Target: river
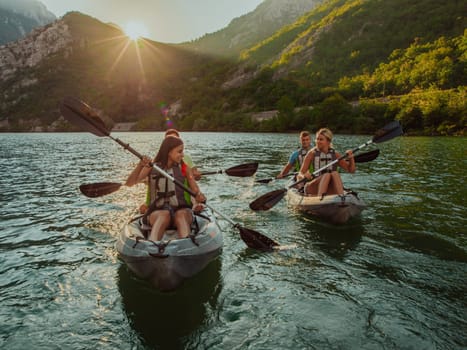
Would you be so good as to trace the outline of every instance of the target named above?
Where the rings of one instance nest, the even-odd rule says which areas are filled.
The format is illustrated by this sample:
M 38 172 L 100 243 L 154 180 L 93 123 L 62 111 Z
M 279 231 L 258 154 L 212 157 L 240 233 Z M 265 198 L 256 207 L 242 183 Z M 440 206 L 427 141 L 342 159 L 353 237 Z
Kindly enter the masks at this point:
M 106 181 L 123 182 L 138 159 L 108 138 L 99 138 L 87 133 L 0 134 L 1 157 L 0 202 L 0 349 L 406 349 L 465 349 L 467 345 L 467 222 L 465 209 L 467 156 L 466 138 L 399 137 L 378 145 L 382 153 L 372 162 L 358 164 L 356 174 L 342 174 L 345 185 L 355 190 L 368 206 L 361 216 L 345 226 L 332 226 L 288 209 L 285 198 L 268 212 L 252 212 L 247 205 L 265 192 L 286 187 L 285 180 L 276 180 L 266 185 L 254 183 L 254 178 L 236 178 L 221 174 L 206 176 L 199 182 L 211 205 L 236 222 L 263 233 L 283 244 L 296 244 L 296 248 L 273 253 L 258 252 L 247 248 L 235 228 L 220 218 L 225 234 L 222 256 L 175 292 L 161 293 L 134 276 L 119 259 L 114 248 L 116 235 L 144 197 L 144 186 L 124 187 L 109 196 L 92 199 L 83 196 L 78 189 L 80 184 Z M 298 135 L 254 133 L 182 133 L 187 151 L 201 170 L 217 170 L 252 161 L 259 161 L 257 179 L 276 175 L 298 143 Z M 143 154 L 154 155 L 163 133 L 113 133 Z M 339 151 L 354 148 L 372 137 L 336 135 L 334 143 Z

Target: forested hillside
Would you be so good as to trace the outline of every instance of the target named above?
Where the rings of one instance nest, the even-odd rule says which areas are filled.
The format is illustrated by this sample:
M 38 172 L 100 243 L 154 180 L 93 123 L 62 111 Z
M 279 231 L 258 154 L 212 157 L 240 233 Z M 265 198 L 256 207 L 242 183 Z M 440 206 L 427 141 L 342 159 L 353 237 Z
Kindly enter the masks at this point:
M 44 28 L 23 41 L 0 48 L 2 71 L 0 106 L 0 130 L 63 130 L 71 127 L 59 120 L 59 105 L 64 96 L 72 95 L 83 99 L 100 110 L 102 114 L 115 122 L 135 122 L 137 130 L 162 130 L 168 117 L 181 130 L 248 131 L 294 131 L 328 126 L 339 133 L 370 133 L 389 120 L 400 119 L 408 133 L 434 135 L 464 135 L 467 110 L 467 21 L 464 2 L 455 0 L 446 2 L 430 0 L 327 0 L 299 18 L 246 49 L 237 58 L 214 54 L 223 38 L 227 46 L 231 41 L 226 30 L 208 36 L 215 44 L 208 55 L 196 42 L 186 45 L 167 45 L 147 40 L 131 41 L 117 28 L 80 13 L 69 13 L 61 20 Z M 256 112 L 278 110 L 267 118 L 256 118 Z M 253 15 L 242 17 L 242 21 L 257 18 Z M 238 27 L 231 35 L 238 35 Z
M 254 45 L 269 37 L 273 33 L 285 26 L 293 22 L 300 17 L 323 2 L 323 0 L 264 0 L 254 11 L 232 20 L 227 27 L 223 28 L 216 32 L 206 34 L 200 38 L 189 43 L 185 43 L 183 46 L 189 49 L 193 49 L 214 55 L 235 59 L 237 59 L 241 51 Z
M 442 3 L 431 0 L 411 1 L 345 0 L 331 0 L 305 15 L 292 25 L 283 28 L 272 36 L 242 53 L 244 76 L 254 77 L 244 84 L 219 94 L 219 100 L 224 99 L 237 110 L 253 105 L 256 110 L 279 109 L 280 113 L 275 119 L 263 122 L 258 127 L 263 130 L 278 131 L 306 128 L 313 129 L 325 123 L 342 132 L 362 132 L 391 118 L 398 118 L 407 123 L 408 132 L 431 134 L 464 133 L 467 107 L 465 86 L 467 81 L 466 44 L 467 21 L 461 0 Z M 312 109 L 304 108 L 297 113 L 297 107 L 311 106 L 316 107 Z
M 206 61 L 202 54 L 185 51 L 174 46 L 143 40 L 137 42 L 129 40 L 119 28 L 101 22 L 96 19 L 77 12 L 71 12 L 58 22 L 46 27 L 20 42 L 4 47 L 0 55 L 3 67 L 0 88 L 3 92 L 0 98 L 0 128 L 4 130 L 17 131 L 36 129 L 43 130 L 57 129 L 62 130 L 71 126 L 56 121 L 60 117 L 59 106 L 64 96 L 76 96 L 94 105 L 115 122 L 137 121 L 142 120 L 147 116 L 155 120 L 160 112 L 158 106 L 161 102 L 176 101 L 182 88 L 188 85 L 190 77 L 187 72 L 193 67 L 201 67 Z M 51 42 L 57 42 L 58 37 L 63 49 L 56 52 L 50 50 Z M 31 57 L 44 57 L 33 61 Z M 149 128 L 159 127 L 153 124 Z

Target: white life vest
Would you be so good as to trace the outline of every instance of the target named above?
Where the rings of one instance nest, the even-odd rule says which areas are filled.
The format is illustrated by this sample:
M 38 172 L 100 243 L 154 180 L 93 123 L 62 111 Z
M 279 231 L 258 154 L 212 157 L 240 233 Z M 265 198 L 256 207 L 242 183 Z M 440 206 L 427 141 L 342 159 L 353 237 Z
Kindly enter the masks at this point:
M 322 152 L 316 148 L 314 149 L 313 170 L 315 171 L 325 166 L 333 161 L 337 159 L 336 153 L 334 149 L 330 148 L 326 154 Z M 337 161 L 336 163 L 329 167 L 321 171 L 317 176 L 319 176 L 325 173 L 331 173 L 329 172 L 337 171 Z
M 149 176 L 149 195 L 151 206 L 155 209 L 160 209 L 166 207 L 176 208 L 185 207 L 191 207 L 191 203 L 189 194 L 179 187 L 174 184 L 174 182 L 161 175 L 153 168 Z M 183 173 L 181 168 L 177 165 L 167 170 L 166 172 L 179 182 L 187 185 L 186 177 Z

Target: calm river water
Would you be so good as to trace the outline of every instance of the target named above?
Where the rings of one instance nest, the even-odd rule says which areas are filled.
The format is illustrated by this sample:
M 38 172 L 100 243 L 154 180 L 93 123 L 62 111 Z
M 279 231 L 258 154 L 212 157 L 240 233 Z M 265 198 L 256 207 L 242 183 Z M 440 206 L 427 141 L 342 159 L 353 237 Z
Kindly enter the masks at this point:
M 123 182 L 138 159 L 108 138 L 99 138 L 87 133 L 64 134 L 0 134 L 1 169 L 0 190 L 0 349 L 376 349 L 465 349 L 467 345 L 467 222 L 465 209 L 467 156 L 466 138 L 424 138 L 400 137 L 379 145 L 381 153 L 377 160 L 359 165 L 356 174 L 343 174 L 345 185 L 355 190 L 368 206 L 360 218 L 343 227 L 332 226 L 293 212 L 284 199 L 268 212 L 254 213 L 247 205 L 261 194 L 286 186 L 284 179 L 264 185 L 254 183 L 254 178 L 235 178 L 221 174 L 205 177 L 199 182 L 211 205 L 235 221 L 259 231 L 284 244 L 297 244 L 295 249 L 273 253 L 262 253 L 248 249 L 228 222 L 219 220 L 225 231 L 225 246 L 221 257 L 175 292 L 162 294 L 136 278 L 117 257 L 114 245 L 116 235 L 144 197 L 144 187 L 122 188 L 116 193 L 96 199 L 85 198 L 78 190 L 79 184 L 106 181 Z M 261 163 L 255 178 L 271 177 L 278 173 L 297 144 L 298 134 L 182 133 L 187 149 L 198 167 L 205 171 L 221 169 L 252 161 Z M 113 133 L 142 153 L 153 155 L 162 138 L 162 133 Z M 358 146 L 372 137 L 336 135 L 334 144 L 341 151 Z

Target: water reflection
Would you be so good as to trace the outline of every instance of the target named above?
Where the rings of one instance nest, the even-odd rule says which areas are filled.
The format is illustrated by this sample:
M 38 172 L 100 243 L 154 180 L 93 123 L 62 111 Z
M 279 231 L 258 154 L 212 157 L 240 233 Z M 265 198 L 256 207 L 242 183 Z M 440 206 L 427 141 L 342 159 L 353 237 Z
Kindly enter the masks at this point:
M 401 234 L 397 234 L 397 239 L 393 244 L 409 251 L 413 251 L 435 256 L 440 259 L 456 261 L 467 263 L 467 254 L 465 250 L 458 246 L 448 238 L 437 234 L 421 233 L 407 230 Z
M 122 297 L 123 307 L 130 323 L 140 338 L 143 344 L 152 348 L 171 349 L 187 348 L 187 342 L 192 342 L 199 337 L 192 335 L 210 323 L 210 310 L 216 307 L 218 297 L 222 289 L 221 276 L 221 259 L 215 259 L 204 270 L 194 277 L 186 281 L 184 285 L 175 291 L 167 293 L 161 292 L 153 288 L 145 281 L 139 279 L 122 263 L 118 271 L 118 288 Z
M 0 134 L 0 164 L 5 175 L 0 180 L 0 215 L 3 219 L 0 234 L 0 349 L 62 348 L 137 349 L 307 349 L 311 348 L 370 349 L 460 349 L 467 345 L 465 281 L 467 262 L 465 200 L 467 196 L 465 181 L 467 138 L 400 138 L 378 145 L 382 152 L 375 161 L 359 164 L 356 174 L 342 173 L 345 185 L 358 192 L 368 206 L 359 219 L 339 228 L 293 213 L 284 200 L 269 211 L 258 213 L 248 210 L 248 204 L 262 194 L 285 186 L 287 181 L 276 181 L 266 185 L 254 184 L 254 178 L 233 178 L 223 174 L 204 177 L 200 183 L 211 204 L 236 222 L 259 231 L 284 244 L 298 244 L 296 249 L 267 254 L 249 250 L 226 221 L 220 223 L 226 229 L 224 254 L 177 291 L 170 294 L 159 293 L 129 272 L 124 264 L 119 264 L 113 246 L 115 237 L 144 196 L 144 187 L 123 188 L 114 194 L 91 200 L 82 196 L 78 190 L 79 184 L 106 181 L 124 181 L 137 162 L 136 158 L 107 139 L 79 133 L 73 134 Z M 202 170 L 225 168 L 254 160 L 261 160 L 256 178 L 274 177 L 297 145 L 297 134 L 182 133 L 190 154 Z M 118 136 L 143 154 L 153 155 L 164 135 L 159 133 L 126 133 Z M 343 150 L 367 141 L 367 136 L 340 136 L 336 137 L 336 148 Z
M 328 255 L 336 259 L 342 260 L 347 255 L 348 251 L 356 249 L 361 240 L 364 230 L 360 218 L 353 218 L 345 225 L 339 226 L 330 224 L 303 213 L 296 216 L 301 215 L 301 220 L 304 222 L 303 227 L 309 238 L 313 243 L 313 245 L 318 247 Z

